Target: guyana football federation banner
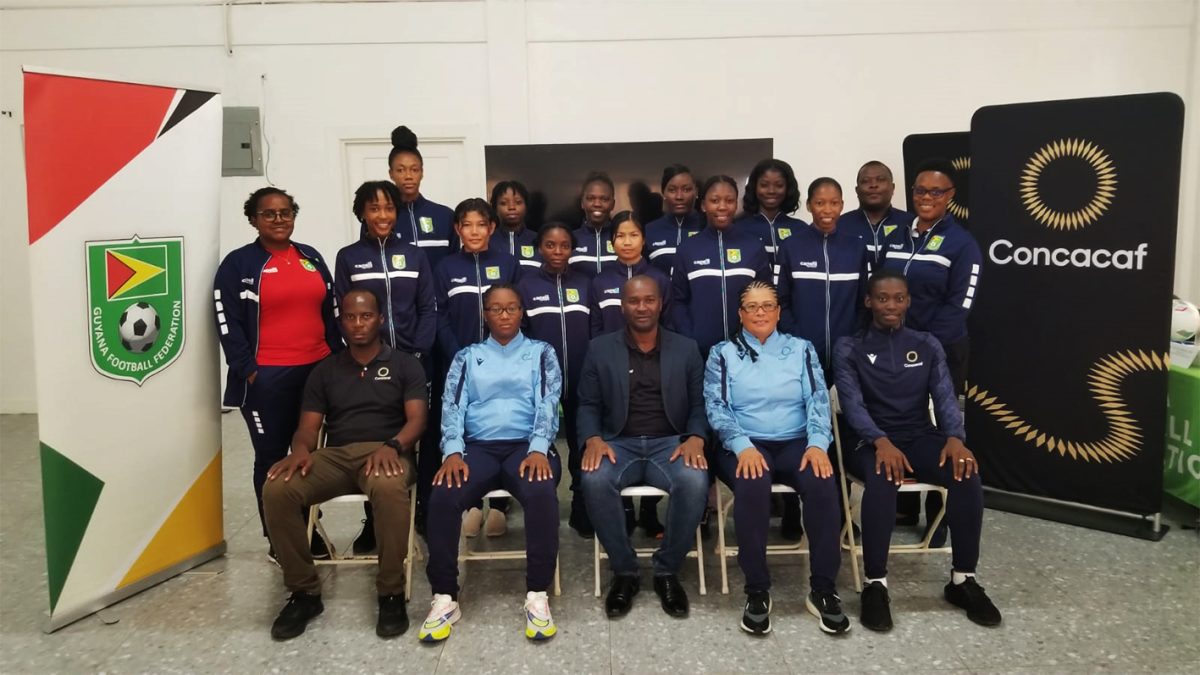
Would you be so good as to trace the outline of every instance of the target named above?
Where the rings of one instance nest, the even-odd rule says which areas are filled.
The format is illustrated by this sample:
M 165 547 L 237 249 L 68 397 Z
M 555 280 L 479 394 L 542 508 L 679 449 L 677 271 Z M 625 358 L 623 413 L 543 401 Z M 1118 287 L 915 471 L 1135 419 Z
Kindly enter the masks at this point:
M 220 96 L 212 92 L 24 69 L 25 150 L 34 340 L 51 629 L 58 628 L 224 552 L 217 349 L 214 325 L 206 311 L 217 261 L 222 110 Z
M 971 127 L 972 183 L 971 228 L 985 256 L 973 315 L 967 412 L 968 445 L 978 454 L 984 484 L 1007 491 L 1141 515 L 1158 513 L 1162 501 L 1169 333 L 1171 315 L 1183 121 L 1183 102 L 1174 94 L 1148 94 L 985 107 L 975 113 Z
M 947 132 L 945 133 L 915 134 L 907 136 L 902 144 L 904 163 L 904 182 L 901 187 L 906 197 L 906 208 L 909 213 L 915 213 L 911 190 L 916 178 L 916 171 L 920 164 L 929 159 L 945 159 L 951 163 L 956 172 L 955 196 L 948 205 L 948 210 L 961 225 L 970 229 L 969 211 L 971 157 L 970 132 Z

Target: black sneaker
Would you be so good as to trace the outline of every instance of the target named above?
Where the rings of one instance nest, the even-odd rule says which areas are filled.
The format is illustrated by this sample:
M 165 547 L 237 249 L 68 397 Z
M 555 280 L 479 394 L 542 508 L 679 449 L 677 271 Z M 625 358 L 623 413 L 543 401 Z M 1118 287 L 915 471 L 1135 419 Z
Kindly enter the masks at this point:
M 375 554 L 377 547 L 373 521 L 373 518 L 362 519 L 363 529 L 353 543 L 352 549 L 355 556 L 363 556 Z
M 893 624 L 889 608 L 890 600 L 887 587 L 881 582 L 876 581 L 866 585 L 861 594 L 861 608 L 860 621 L 864 627 L 874 631 L 883 632 L 889 631 L 893 628 Z
M 979 625 L 991 627 L 1000 625 L 1002 619 L 1001 614 L 972 575 L 961 584 L 948 583 L 945 587 L 944 592 L 945 599 L 952 604 L 966 610 L 968 619 Z
M 850 628 L 850 622 L 842 610 L 840 603 L 840 597 L 834 592 L 820 592 L 813 590 L 806 599 L 806 607 L 808 611 L 819 619 L 820 629 L 824 632 L 832 634 L 839 634 L 847 632 Z
M 379 611 L 376 629 L 377 637 L 388 638 L 398 636 L 406 632 L 409 627 L 409 621 L 406 611 L 404 594 L 402 593 L 393 595 L 379 596 L 378 600 L 379 606 Z
M 310 551 L 311 557 L 315 560 L 327 560 L 331 558 L 328 545 L 318 531 L 314 530 L 310 546 Z
M 768 591 L 748 593 L 746 604 L 740 626 L 742 630 L 753 635 L 765 636 L 771 632 L 770 614 L 772 602 Z
M 323 612 L 323 605 L 321 596 L 302 592 L 293 592 L 272 625 L 271 632 L 272 637 L 277 640 L 286 640 L 294 638 L 304 633 L 308 622 Z

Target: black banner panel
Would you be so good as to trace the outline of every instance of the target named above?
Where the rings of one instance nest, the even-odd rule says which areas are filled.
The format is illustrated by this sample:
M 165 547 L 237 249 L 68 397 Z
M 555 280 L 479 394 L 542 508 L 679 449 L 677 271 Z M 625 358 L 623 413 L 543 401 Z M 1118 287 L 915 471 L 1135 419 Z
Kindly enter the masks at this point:
M 1004 490 L 1142 514 L 1161 510 L 1166 409 L 1168 339 L 1172 297 L 1183 122 L 1183 102 L 1174 94 L 1149 94 L 986 107 L 975 112 L 971 128 L 972 231 L 985 254 L 973 314 L 967 413 L 968 446 L 979 456 L 984 484 Z
M 964 228 L 970 229 L 969 209 L 971 156 L 970 155 L 970 132 L 947 132 L 945 133 L 921 134 L 908 135 L 903 141 L 904 173 L 903 190 L 906 196 L 906 207 L 909 213 L 915 213 L 911 190 L 916 178 L 916 169 L 923 161 L 936 158 L 950 161 L 956 172 L 956 186 L 955 195 L 948 206 L 948 210 Z

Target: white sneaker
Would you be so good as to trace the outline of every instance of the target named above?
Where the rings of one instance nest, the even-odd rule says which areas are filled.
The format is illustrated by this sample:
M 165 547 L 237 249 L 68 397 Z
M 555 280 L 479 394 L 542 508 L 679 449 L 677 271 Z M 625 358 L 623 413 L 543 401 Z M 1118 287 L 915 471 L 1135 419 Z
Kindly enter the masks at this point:
M 526 621 L 525 636 L 531 640 L 545 640 L 554 636 L 557 630 L 549 609 L 547 593 L 543 592 L 528 592 L 524 606 Z
M 489 509 L 485 529 L 486 536 L 491 537 L 498 537 L 504 535 L 507 531 L 506 518 L 506 514 L 502 511 L 494 509 Z
M 442 641 L 450 636 L 452 625 L 461 618 L 461 613 L 457 602 L 448 595 L 442 594 L 435 594 L 431 603 L 431 609 L 420 629 L 418 635 L 419 641 L 426 642 Z
M 468 538 L 475 538 L 479 533 L 483 518 L 481 509 L 477 508 L 470 508 L 463 517 L 462 526 L 464 536 Z

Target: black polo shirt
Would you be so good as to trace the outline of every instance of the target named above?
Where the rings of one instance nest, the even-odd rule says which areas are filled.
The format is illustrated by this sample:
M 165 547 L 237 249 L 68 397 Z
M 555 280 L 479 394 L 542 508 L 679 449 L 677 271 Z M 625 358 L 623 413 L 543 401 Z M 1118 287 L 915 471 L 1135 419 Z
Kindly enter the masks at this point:
M 661 344 L 661 332 L 657 336 L 654 348 L 648 352 L 642 352 L 627 328 L 625 338 L 629 356 L 629 408 L 625 427 L 620 434 L 624 437 L 633 437 L 644 436 L 656 438 L 669 436 L 678 434 L 667 416 L 663 402 L 660 350 Z
M 357 363 L 348 348 L 327 357 L 314 368 L 307 380 L 301 410 L 322 413 L 325 417 L 326 445 L 334 447 L 356 442 L 382 441 L 395 436 L 406 423 L 404 405 L 407 400 L 427 400 L 425 373 L 419 361 L 411 355 L 382 344 L 380 351 L 372 361 L 365 365 Z

